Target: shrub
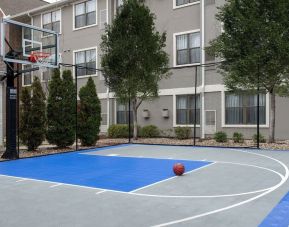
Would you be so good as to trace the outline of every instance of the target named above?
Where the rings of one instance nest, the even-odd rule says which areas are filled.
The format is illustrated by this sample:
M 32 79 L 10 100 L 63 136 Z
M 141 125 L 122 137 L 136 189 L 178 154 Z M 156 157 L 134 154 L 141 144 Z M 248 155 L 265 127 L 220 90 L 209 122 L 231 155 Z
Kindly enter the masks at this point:
M 266 143 L 266 140 L 262 134 L 259 134 L 259 142 L 262 143 Z M 256 142 L 257 144 L 257 134 L 253 135 L 253 138 L 252 138 L 255 144 Z
M 225 132 L 219 131 L 221 132 L 216 132 L 214 136 L 215 141 L 220 143 L 225 142 L 227 142 L 227 134 Z
M 128 138 L 128 125 L 124 124 L 114 124 L 116 125 L 111 125 L 108 130 L 108 137 L 111 138 Z
M 233 137 L 234 144 L 235 143 L 243 143 L 244 142 L 244 138 L 242 133 L 234 132 Z
M 71 74 L 71 71 L 63 71 L 63 79 L 61 79 L 60 73 L 59 69 L 55 69 L 51 80 L 49 84 L 49 93 L 47 105 L 47 109 L 48 127 L 46 136 L 49 143 L 54 144 L 58 147 L 65 147 L 69 146 L 73 144 L 75 140 L 75 103 L 76 93 L 75 88 Z
M 29 151 L 33 151 L 37 149 L 41 145 L 45 138 L 46 126 L 46 110 L 45 95 L 42 88 L 41 84 L 38 78 L 36 76 L 33 83 L 32 82 L 31 90 L 28 88 L 23 88 L 21 95 L 21 99 L 22 105 L 20 109 L 20 134 L 19 136 L 23 144 L 26 145 Z
M 176 129 L 175 127 L 175 132 L 176 138 L 181 140 L 190 138 L 191 132 L 191 128 L 187 127 L 177 127 Z
M 160 133 L 160 131 L 157 126 L 153 125 L 147 125 L 149 126 L 145 126 L 141 129 L 140 133 L 141 137 L 148 138 L 152 138 L 159 137 Z
M 86 85 L 81 88 L 79 92 L 80 102 L 80 108 L 78 116 L 79 127 L 79 131 L 78 136 L 80 138 L 82 146 L 94 146 L 97 141 L 99 137 L 100 128 L 101 120 L 101 106 L 100 101 L 97 95 L 96 88 L 95 84 L 91 77 L 87 81 Z

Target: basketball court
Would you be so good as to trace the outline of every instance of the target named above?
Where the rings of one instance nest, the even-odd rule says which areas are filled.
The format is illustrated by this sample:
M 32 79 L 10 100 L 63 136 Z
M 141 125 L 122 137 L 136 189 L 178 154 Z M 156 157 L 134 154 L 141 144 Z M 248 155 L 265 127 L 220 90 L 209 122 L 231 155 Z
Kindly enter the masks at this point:
M 275 151 L 265 150 L 201 147 L 124 144 L 115 146 L 4 162 L 0 162 L 0 226 L 56 227 L 119 226 L 131 227 L 140 226 L 213 226 L 217 227 L 232 226 L 237 227 L 270 226 L 289 227 L 289 169 L 289 151 Z M 12 159 L 19 159 L 16 149 L 16 91 L 14 79 L 23 73 L 39 70 L 43 72 L 49 68 L 58 68 L 60 63 L 59 46 L 59 35 L 54 32 L 6 19 L 1 20 L 1 49 L 0 54 L 7 67 L 7 71 L 4 77 L 7 81 L 7 142 L 5 158 Z M 182 163 L 186 170 L 185 175 L 176 177 L 171 169 L 175 163 Z M 18 41 L 10 42 L 10 36 L 22 34 Z M 72 68 L 78 66 L 67 64 Z M 20 70 L 17 66 L 22 65 Z
M 285 151 L 253 150 L 221 148 L 203 148 L 193 147 L 126 144 L 122 145 L 70 153 L 31 158 L 5 162 L 0 163 L 0 189 L 1 195 L 0 226 L 171 226 L 289 226 L 289 185 L 288 178 L 289 152 Z M 172 170 L 173 163 L 182 162 L 187 170 L 184 176 L 176 177 Z

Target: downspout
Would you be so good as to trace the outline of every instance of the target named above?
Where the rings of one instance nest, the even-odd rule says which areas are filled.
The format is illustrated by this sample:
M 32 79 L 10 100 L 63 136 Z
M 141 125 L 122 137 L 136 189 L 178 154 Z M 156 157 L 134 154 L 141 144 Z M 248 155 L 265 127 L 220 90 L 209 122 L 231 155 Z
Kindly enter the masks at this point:
M 201 129 L 200 127 L 201 133 L 201 138 L 204 139 L 205 137 L 205 69 L 204 67 L 200 67 L 201 69 L 202 80 L 201 91 Z M 205 49 L 204 51 L 205 45 L 205 1 L 203 0 L 201 0 L 201 65 L 204 65 L 205 63 Z

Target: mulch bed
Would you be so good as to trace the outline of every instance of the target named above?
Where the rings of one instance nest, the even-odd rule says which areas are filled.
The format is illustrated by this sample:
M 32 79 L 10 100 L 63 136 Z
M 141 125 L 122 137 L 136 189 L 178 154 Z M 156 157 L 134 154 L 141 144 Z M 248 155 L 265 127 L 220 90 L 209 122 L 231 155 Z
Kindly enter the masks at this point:
M 46 147 L 48 146 L 43 145 L 36 151 L 28 151 L 24 149 L 21 148 L 20 150 L 19 157 L 22 158 L 34 157 L 46 155 L 63 153 L 75 151 L 75 146 L 64 148 L 61 149 L 56 147 L 50 147 L 52 146 Z M 81 150 L 96 148 L 100 147 L 111 146 L 124 143 L 127 143 L 127 140 L 99 140 L 97 144 L 95 146 L 91 147 L 87 147 L 79 146 L 78 149 Z M 4 152 L 4 150 L 1 150 L 0 153 L 0 161 L 4 161 L 6 159 L 2 159 L 1 157 Z
M 61 149 L 54 147 L 48 147 L 42 146 L 36 151 L 31 152 L 24 149 L 20 149 L 20 158 L 33 157 L 46 155 L 53 154 L 75 151 L 75 146 L 66 148 L 65 149 Z M 149 144 L 180 145 L 193 145 L 193 139 L 183 140 L 179 140 L 171 138 L 149 138 L 151 139 L 143 138 L 139 139 L 131 142 L 136 144 L 139 143 Z M 207 140 L 197 141 L 196 145 L 200 146 L 204 146 L 237 147 L 235 148 L 242 147 L 253 147 L 257 145 L 251 140 L 247 140 L 242 143 L 235 143 L 230 140 L 226 143 L 218 143 L 211 139 L 211 140 L 207 139 Z M 85 147 L 79 146 L 79 149 L 88 149 L 114 145 L 128 143 L 128 139 L 109 139 L 101 138 L 94 147 Z M 289 141 L 279 141 L 273 144 L 263 143 L 259 144 L 262 149 L 283 150 L 289 150 Z M 0 153 L 0 157 L 4 153 L 3 149 Z M 0 158 L 0 161 L 4 161 L 5 160 Z

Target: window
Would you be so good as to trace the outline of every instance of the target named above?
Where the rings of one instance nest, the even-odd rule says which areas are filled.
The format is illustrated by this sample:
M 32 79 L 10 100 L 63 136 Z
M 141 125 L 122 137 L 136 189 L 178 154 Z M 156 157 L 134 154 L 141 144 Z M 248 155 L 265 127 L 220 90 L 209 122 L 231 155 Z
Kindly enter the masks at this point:
M 91 50 L 80 51 L 75 53 L 75 61 L 76 65 L 84 67 L 87 67 L 85 68 L 78 68 L 77 71 L 77 77 L 79 77 L 89 75 L 94 75 L 96 74 L 96 70 L 92 70 L 96 68 L 96 49 L 89 49 Z
M 176 59 L 176 64 L 179 65 L 192 64 L 196 63 L 200 63 L 200 34 L 201 33 L 197 32 L 195 33 L 191 33 L 179 35 L 176 36 L 176 45 L 177 51 L 176 49 L 177 54 Z
M 79 28 L 87 26 L 96 24 L 96 0 L 91 0 L 89 1 L 88 1 L 78 4 L 75 5 L 75 28 Z
M 225 121 L 227 125 L 248 125 L 257 124 L 257 95 L 248 95 L 244 94 L 238 95 L 230 93 L 226 93 L 225 98 Z M 260 124 L 266 124 L 266 95 L 261 93 L 260 98 Z
M 197 95 L 196 99 L 196 114 L 195 112 L 195 96 L 193 95 L 181 95 L 176 97 L 176 123 L 179 125 L 190 125 L 194 124 L 195 117 L 195 113 L 196 115 L 196 124 L 200 124 L 200 95 Z
M 118 103 L 117 106 L 117 124 L 127 124 L 129 123 L 128 118 L 129 120 L 129 105 L 127 104 L 122 104 Z M 130 110 L 131 116 L 130 121 L 132 124 L 133 115 L 132 110 Z
M 46 29 L 54 31 L 60 33 L 60 27 L 61 15 L 61 11 L 59 10 L 48 13 L 44 14 L 43 13 L 42 18 L 43 28 Z M 45 34 L 44 35 L 45 37 Z
M 32 72 L 25 72 L 27 73 L 23 73 L 23 86 L 28 86 L 32 84 Z M 23 70 L 31 69 L 31 65 L 23 65 Z
M 199 2 L 201 0 L 176 0 L 176 6 L 179 6 L 188 4 L 196 2 Z

